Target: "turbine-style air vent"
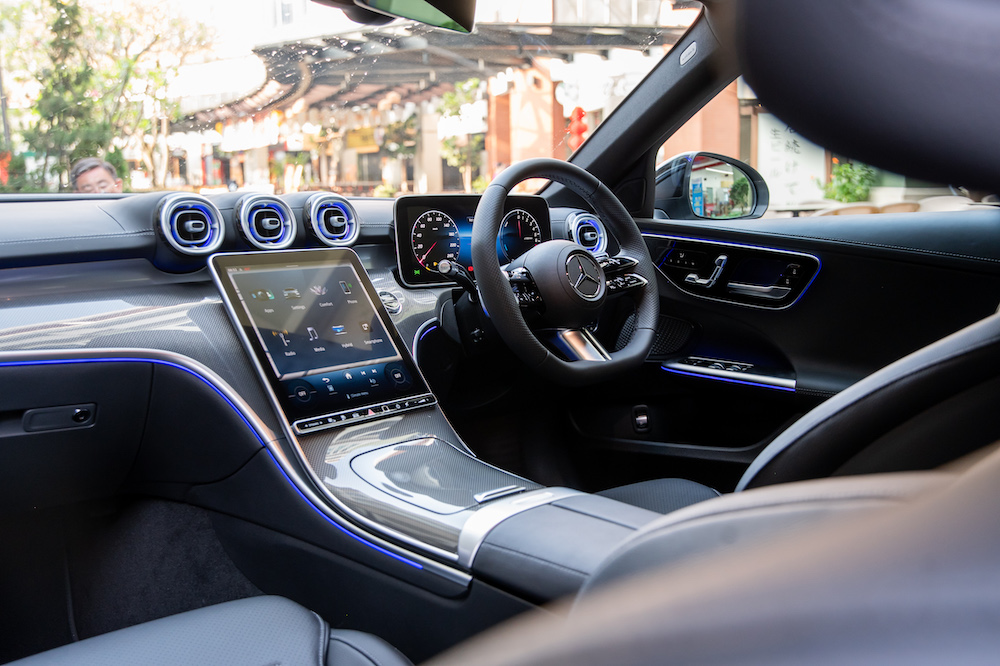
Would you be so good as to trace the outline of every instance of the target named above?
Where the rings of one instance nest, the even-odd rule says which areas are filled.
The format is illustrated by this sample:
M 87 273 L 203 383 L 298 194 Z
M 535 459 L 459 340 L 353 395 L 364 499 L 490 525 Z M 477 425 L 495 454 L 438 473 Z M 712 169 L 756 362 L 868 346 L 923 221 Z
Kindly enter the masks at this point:
M 608 236 L 603 224 L 597 216 L 587 213 L 574 213 L 568 220 L 568 233 L 571 240 L 594 254 L 600 254 L 607 251 L 608 241 Z
M 291 210 L 283 201 L 273 196 L 253 194 L 245 196 L 238 201 L 235 208 L 237 224 L 245 240 L 256 248 L 264 250 L 287 248 L 294 242 L 296 231 L 296 222 Z
M 194 194 L 179 193 L 166 196 L 160 202 L 157 214 L 159 231 L 163 239 L 175 250 L 183 254 L 195 256 L 211 254 L 220 248 L 224 239 L 225 229 L 219 209 L 206 198 Z
M 317 193 L 309 198 L 305 205 L 305 217 L 308 221 L 309 228 L 319 241 L 330 247 L 342 247 L 352 245 L 356 240 L 360 232 L 360 221 L 355 210 L 347 200 L 340 196 L 328 193 Z

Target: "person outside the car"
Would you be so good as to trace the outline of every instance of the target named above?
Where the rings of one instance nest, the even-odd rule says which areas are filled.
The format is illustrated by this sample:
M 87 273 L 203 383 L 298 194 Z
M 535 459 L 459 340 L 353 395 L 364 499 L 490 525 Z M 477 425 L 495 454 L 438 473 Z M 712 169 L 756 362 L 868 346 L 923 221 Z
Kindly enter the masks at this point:
M 123 181 L 118 176 L 115 167 L 110 163 L 95 157 L 88 157 L 78 160 L 70 169 L 70 180 L 74 192 L 83 193 L 118 193 L 123 191 Z

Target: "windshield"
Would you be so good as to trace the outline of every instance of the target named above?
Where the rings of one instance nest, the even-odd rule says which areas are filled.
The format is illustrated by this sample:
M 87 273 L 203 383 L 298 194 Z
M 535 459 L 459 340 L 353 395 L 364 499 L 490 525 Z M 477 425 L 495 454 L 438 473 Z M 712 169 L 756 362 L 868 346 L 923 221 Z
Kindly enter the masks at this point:
M 477 192 L 508 164 L 531 157 L 568 158 L 685 32 L 699 11 L 656 0 L 556 0 L 537 2 L 479 0 L 474 34 L 465 35 L 399 20 L 378 27 L 354 24 L 339 10 L 304 0 L 191 0 L 154 4 L 140 0 L 2 0 L 0 82 L 3 86 L 4 135 L 0 156 L 0 187 L 3 191 L 105 193 L 155 190 L 288 192 L 321 189 L 352 195 L 394 196 L 403 193 Z

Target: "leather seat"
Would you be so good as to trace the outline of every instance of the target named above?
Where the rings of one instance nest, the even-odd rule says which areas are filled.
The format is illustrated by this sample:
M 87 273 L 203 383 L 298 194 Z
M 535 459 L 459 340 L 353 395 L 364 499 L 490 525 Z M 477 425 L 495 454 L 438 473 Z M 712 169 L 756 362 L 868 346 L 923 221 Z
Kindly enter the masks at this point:
M 406 666 L 412 663 L 386 642 L 370 634 L 348 630 L 334 630 L 316 614 L 283 597 L 264 596 L 238 600 L 183 613 L 112 632 L 67 645 L 14 662 L 20 666 L 110 666 L 140 664 L 148 666 L 187 666 L 191 664 L 236 665 L 264 664 L 339 666 Z
M 774 439 L 752 462 L 737 485 L 736 491 L 774 484 L 833 476 L 927 469 L 938 467 L 1000 439 L 1000 410 L 995 409 L 1000 382 L 1000 314 L 995 314 L 898 360 L 844 390 L 809 412 Z M 705 486 L 676 479 L 660 479 L 603 491 L 599 494 L 644 508 L 665 513 L 714 497 L 715 491 Z

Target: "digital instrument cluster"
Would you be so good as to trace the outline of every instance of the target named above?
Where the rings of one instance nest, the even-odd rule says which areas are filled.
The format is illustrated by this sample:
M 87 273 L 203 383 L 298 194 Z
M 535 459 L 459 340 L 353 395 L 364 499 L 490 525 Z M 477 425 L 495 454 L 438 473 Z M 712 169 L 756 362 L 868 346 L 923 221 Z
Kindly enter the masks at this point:
M 471 259 L 471 239 L 474 216 L 480 197 L 476 195 L 457 195 L 399 197 L 395 204 L 394 217 L 400 278 L 407 287 L 452 284 L 437 271 L 441 260 L 447 260 L 462 266 L 474 275 L 475 270 Z M 497 242 L 497 258 L 501 265 L 509 263 L 535 246 L 551 238 L 548 207 L 541 197 L 529 195 L 514 195 L 507 198 Z

